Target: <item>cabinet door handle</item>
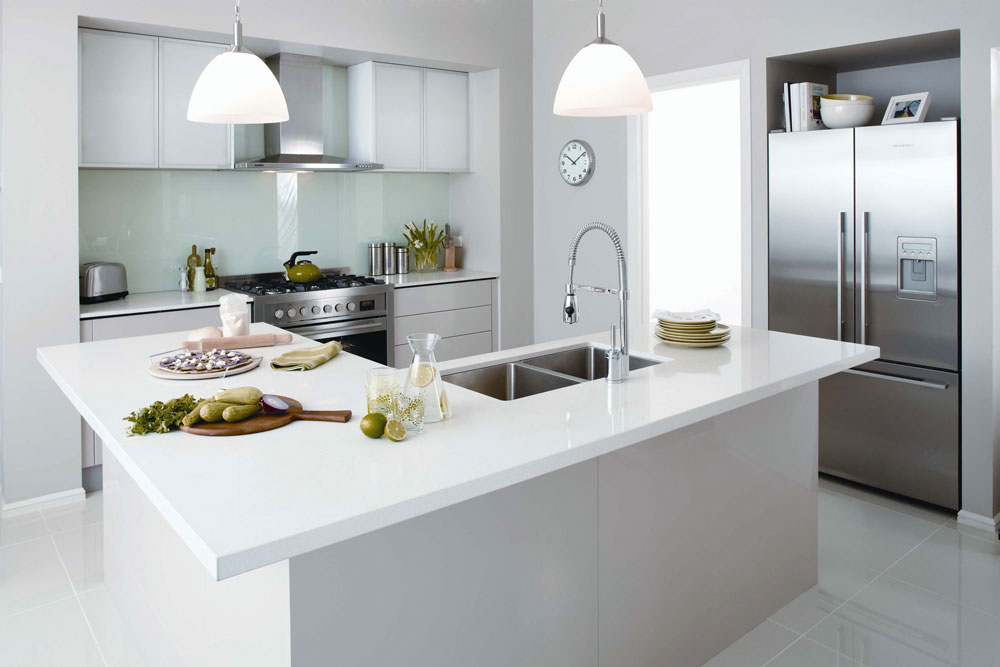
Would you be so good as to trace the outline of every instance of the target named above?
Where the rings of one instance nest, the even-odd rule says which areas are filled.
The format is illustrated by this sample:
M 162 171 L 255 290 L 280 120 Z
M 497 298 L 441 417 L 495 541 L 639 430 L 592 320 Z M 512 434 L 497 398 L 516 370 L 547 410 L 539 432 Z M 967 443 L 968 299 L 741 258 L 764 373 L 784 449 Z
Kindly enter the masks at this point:
M 854 369 L 850 369 L 843 372 L 851 374 L 877 379 L 907 384 L 915 385 L 931 389 L 940 390 L 944 390 L 948 388 L 948 384 L 925 380 L 910 378 Z

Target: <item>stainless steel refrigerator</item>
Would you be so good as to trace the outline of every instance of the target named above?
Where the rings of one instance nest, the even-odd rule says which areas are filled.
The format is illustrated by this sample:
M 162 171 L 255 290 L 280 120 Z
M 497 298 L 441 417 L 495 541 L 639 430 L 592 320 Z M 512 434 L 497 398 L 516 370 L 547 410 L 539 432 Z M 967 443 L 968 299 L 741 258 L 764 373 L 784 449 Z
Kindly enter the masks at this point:
M 773 330 L 880 346 L 880 360 L 823 380 L 820 385 L 820 469 L 827 473 L 953 509 L 960 507 L 959 182 L 957 121 L 909 124 L 769 135 L 769 328 Z

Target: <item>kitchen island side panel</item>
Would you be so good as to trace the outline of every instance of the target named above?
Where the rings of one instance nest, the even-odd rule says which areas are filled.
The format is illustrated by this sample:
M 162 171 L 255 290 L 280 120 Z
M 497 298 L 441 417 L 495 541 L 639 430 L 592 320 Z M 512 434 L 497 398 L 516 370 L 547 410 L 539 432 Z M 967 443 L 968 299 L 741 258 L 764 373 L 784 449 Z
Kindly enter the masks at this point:
M 545 665 L 549 667 L 597 667 L 597 460 L 591 460 L 389 527 L 290 559 L 292 639 L 292 664 L 296 667 L 347 665 L 354 667 L 383 667 L 396 664 L 411 667 L 509 667 L 513 665 Z
M 817 517 L 818 384 L 814 382 L 600 457 L 600 664 L 636 667 L 699 667 L 817 582 Z
M 104 579 L 115 606 L 149 667 L 284 667 L 290 665 L 289 576 L 288 561 L 278 562 L 223 581 L 216 581 L 105 446 L 103 507 L 104 517 Z

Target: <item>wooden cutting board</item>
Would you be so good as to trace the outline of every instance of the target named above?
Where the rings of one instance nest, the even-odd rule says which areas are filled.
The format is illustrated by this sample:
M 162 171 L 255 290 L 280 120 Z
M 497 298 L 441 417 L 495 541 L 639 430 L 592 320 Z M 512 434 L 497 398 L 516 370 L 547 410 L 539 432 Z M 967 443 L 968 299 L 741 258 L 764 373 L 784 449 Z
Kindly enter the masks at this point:
M 179 430 L 196 435 L 215 436 L 224 436 L 243 435 L 268 431 L 282 427 L 294 421 L 318 421 L 343 423 L 349 421 L 352 414 L 350 410 L 328 411 L 311 411 L 303 410 L 301 403 L 291 398 L 280 396 L 290 407 L 286 413 L 278 415 L 267 415 L 259 414 L 244 421 L 232 423 L 227 422 L 207 423 L 203 422 L 190 427 L 181 425 Z

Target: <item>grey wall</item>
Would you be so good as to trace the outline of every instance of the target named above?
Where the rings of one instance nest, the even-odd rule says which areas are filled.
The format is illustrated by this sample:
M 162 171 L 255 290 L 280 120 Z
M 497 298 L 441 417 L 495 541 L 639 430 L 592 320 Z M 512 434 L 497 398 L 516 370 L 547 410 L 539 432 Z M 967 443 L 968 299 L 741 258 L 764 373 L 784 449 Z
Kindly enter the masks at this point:
M 947 59 L 930 62 L 910 64 L 841 73 L 837 75 L 837 93 L 865 94 L 874 96 L 875 113 L 872 122 L 873 126 L 880 124 L 890 98 L 895 95 L 927 91 L 931 91 L 931 100 L 927 120 L 938 120 L 943 117 L 960 116 L 961 102 L 961 76 L 960 59 Z
M 126 1 L 118 0 L 4 0 L 2 7 L 2 45 L 3 115 L 4 186 L 0 201 L 3 290 L 1 317 L 4 347 L 0 361 L 3 495 L 7 503 L 80 487 L 79 419 L 35 360 L 35 347 L 78 341 L 77 266 L 78 255 L 77 180 L 78 123 L 77 112 L 77 16 L 194 31 L 200 38 L 228 41 L 232 18 L 232 3 L 185 0 Z M 522 344 L 531 341 L 531 249 L 523 240 L 530 237 L 532 188 L 531 161 L 531 32 L 529 0 L 456 0 L 449 2 L 284 0 L 280 2 L 249 0 L 242 6 L 246 36 L 293 44 L 305 44 L 499 69 L 500 170 L 496 186 L 502 223 L 500 238 L 504 291 L 519 294 L 519 311 L 504 314 L 504 345 Z M 38 262 L 45 261 L 45 273 L 38 272 Z
M 647 76 L 746 59 L 751 59 L 752 167 L 754 286 L 753 322 L 766 327 L 767 192 L 766 187 L 765 61 L 767 57 L 958 28 L 961 32 L 962 167 L 963 171 L 963 299 L 964 400 L 963 503 L 966 510 L 992 518 L 1000 509 L 996 494 L 997 432 L 993 408 L 998 381 L 994 371 L 996 335 L 992 313 L 996 308 L 990 141 L 990 48 L 1000 44 L 1000 4 L 979 0 L 915 0 L 902 9 L 898 2 L 886 0 L 841 0 L 834 11 L 806 10 L 796 0 L 679 2 L 675 0 L 612 0 L 606 4 L 608 37 L 628 48 Z M 571 333 L 559 320 L 560 289 L 565 280 L 564 247 L 580 224 L 597 216 L 622 231 L 626 227 L 625 119 L 574 119 L 552 116 L 551 103 L 559 78 L 570 58 L 593 37 L 594 3 L 589 0 L 534 0 L 535 277 L 535 337 L 542 341 Z M 554 170 L 554 156 L 564 140 L 578 136 L 593 144 L 599 164 L 589 185 L 574 189 L 561 183 Z M 580 277 L 610 280 L 610 252 L 586 248 L 581 252 Z M 586 328 L 603 328 L 611 319 L 611 304 L 593 305 L 581 302 L 581 320 Z

